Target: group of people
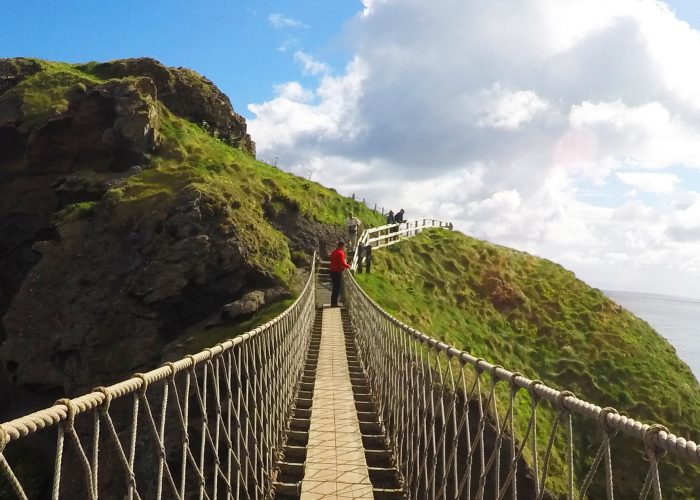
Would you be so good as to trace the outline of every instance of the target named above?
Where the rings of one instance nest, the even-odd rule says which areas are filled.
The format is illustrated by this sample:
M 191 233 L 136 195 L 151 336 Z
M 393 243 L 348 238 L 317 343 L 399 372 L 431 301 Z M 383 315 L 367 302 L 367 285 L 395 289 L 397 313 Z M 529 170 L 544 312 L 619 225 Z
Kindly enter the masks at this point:
M 347 238 L 348 248 L 355 250 L 360 232 L 361 222 L 353 213 L 349 213 L 346 220 L 347 234 Z M 394 213 L 391 209 L 387 215 L 386 224 L 400 224 L 405 222 L 405 211 L 402 207 L 398 212 Z
M 339 241 L 336 248 L 330 255 L 330 273 L 332 285 L 331 302 L 331 307 L 337 307 L 342 281 L 342 273 L 351 266 L 347 263 L 345 251 L 346 243 L 343 241 Z M 348 246 L 356 251 L 356 247 L 362 223 L 353 213 L 349 213 L 346 221 Z M 390 210 L 387 216 L 386 224 L 399 224 L 405 222 L 404 216 L 406 211 L 402 208 L 395 214 Z
M 395 215 L 391 209 L 389 212 L 386 220 L 386 224 L 398 224 L 405 222 L 404 214 L 406 213 L 402 207 Z

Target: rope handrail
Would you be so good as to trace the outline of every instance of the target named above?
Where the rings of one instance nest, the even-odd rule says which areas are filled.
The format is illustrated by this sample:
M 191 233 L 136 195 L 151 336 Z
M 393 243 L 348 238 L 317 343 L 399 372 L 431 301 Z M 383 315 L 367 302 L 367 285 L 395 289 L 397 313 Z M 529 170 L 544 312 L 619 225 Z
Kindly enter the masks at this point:
M 495 498 L 504 498 L 507 489 L 517 499 L 516 482 L 517 470 L 524 452 L 525 442 L 532 439 L 533 455 L 538 456 L 536 440 L 537 408 L 541 401 L 547 401 L 559 412 L 556 423 L 576 415 L 598 423 L 606 436 L 579 492 L 582 498 L 591 485 L 598 466 L 603 462 L 606 470 L 606 495 L 612 499 L 613 483 L 610 456 L 610 438 L 619 431 L 641 442 L 650 464 L 642 489 L 642 499 L 653 489 L 655 498 L 662 498 L 658 467 L 659 459 L 668 451 L 688 462 L 700 463 L 700 445 L 677 436 L 661 425 L 641 423 L 610 408 L 604 408 L 579 398 L 569 391 L 561 391 L 473 355 L 432 337 L 396 319 L 372 299 L 351 275 L 345 293 L 362 361 L 377 399 L 389 440 L 394 448 L 411 497 L 416 498 L 450 493 L 453 498 L 472 487 L 481 499 L 488 480 L 496 484 Z M 515 393 L 523 388 L 529 393 L 533 405 L 527 432 L 518 451 L 513 430 Z M 538 469 L 538 460 L 534 459 L 536 497 L 542 497 L 557 431 L 554 424 L 547 446 L 544 469 Z M 496 384 L 506 382 L 511 388 L 509 406 L 504 421 L 500 422 L 496 407 Z M 478 406 L 480 415 L 476 439 L 466 430 L 464 421 L 468 419 L 470 401 Z M 501 450 L 510 439 L 510 465 L 506 474 L 499 474 Z M 490 457 L 485 451 L 484 437 L 488 432 L 487 419 L 497 429 L 492 437 L 496 444 Z M 569 499 L 574 495 L 573 443 L 569 444 Z M 476 378 L 469 392 L 465 387 L 468 377 L 463 371 L 469 365 Z M 490 390 L 482 390 L 481 374 L 490 374 Z M 456 463 L 456 455 L 468 455 L 468 465 Z M 453 361 L 461 367 L 461 373 L 453 373 Z M 478 485 L 471 482 L 473 473 L 480 477 Z M 572 428 L 568 425 L 568 442 L 572 443 Z M 443 470 L 429 472 L 430 467 Z M 428 463 L 437 459 L 437 465 Z
M 87 394 L 71 399 L 58 400 L 53 406 L 0 424 L 0 469 L 18 498 L 27 498 L 26 491 L 4 455 L 7 444 L 59 424 L 52 498 L 61 496 L 63 442 L 66 434 L 75 446 L 78 461 L 84 464 L 85 497 L 97 498 L 99 482 L 98 472 L 100 433 L 100 422 L 106 424 L 122 464 L 128 498 L 142 498 L 138 488 L 148 488 L 135 475 L 135 456 L 139 403 L 145 409 L 153 431 L 150 437 L 160 461 L 157 498 L 161 496 L 164 482 L 171 486 L 170 495 L 174 498 L 184 498 L 187 487 L 200 491 L 200 498 L 216 497 L 217 488 L 223 485 L 235 497 L 257 498 L 270 491 L 275 457 L 282 444 L 283 430 L 290 412 L 294 390 L 300 379 L 313 321 L 315 306 L 316 255 L 314 254 L 308 279 L 298 298 L 283 312 L 263 325 L 194 354 L 106 387 L 100 387 Z M 112 402 L 133 395 L 133 416 L 129 450 L 124 449 L 109 411 Z M 178 432 L 182 441 L 182 471 L 178 486 L 168 465 L 170 457 L 165 456 L 165 427 Z M 79 415 L 94 412 L 92 460 L 87 454 L 73 423 Z M 147 392 L 152 385 L 159 385 L 163 392 L 151 398 L 163 400 L 159 424 L 154 420 Z M 202 420 L 200 450 L 193 450 L 188 425 L 195 419 Z M 206 454 L 214 455 L 215 474 L 213 478 L 203 472 Z M 175 418 L 166 418 L 170 389 L 176 404 Z M 219 458 L 220 447 L 225 448 L 224 460 Z M 195 479 L 186 478 L 186 472 L 194 472 Z M 213 423 L 211 399 L 215 399 Z M 185 381 L 177 381 L 179 373 Z M 189 400 L 196 396 L 195 405 Z M 226 472 L 222 464 L 228 462 Z

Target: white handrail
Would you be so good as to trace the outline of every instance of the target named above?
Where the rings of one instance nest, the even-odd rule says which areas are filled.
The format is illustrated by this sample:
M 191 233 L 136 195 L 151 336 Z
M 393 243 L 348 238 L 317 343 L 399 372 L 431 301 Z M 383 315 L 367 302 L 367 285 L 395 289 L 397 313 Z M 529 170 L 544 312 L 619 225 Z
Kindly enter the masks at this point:
M 356 245 L 351 265 L 352 271 L 356 270 L 362 261 L 362 254 L 365 247 L 370 246 L 374 249 L 392 245 L 408 238 L 415 236 L 425 229 L 432 228 L 444 228 L 452 230 L 453 223 L 431 218 L 423 218 L 421 219 L 413 219 L 402 223 L 392 224 L 388 224 L 363 231 Z

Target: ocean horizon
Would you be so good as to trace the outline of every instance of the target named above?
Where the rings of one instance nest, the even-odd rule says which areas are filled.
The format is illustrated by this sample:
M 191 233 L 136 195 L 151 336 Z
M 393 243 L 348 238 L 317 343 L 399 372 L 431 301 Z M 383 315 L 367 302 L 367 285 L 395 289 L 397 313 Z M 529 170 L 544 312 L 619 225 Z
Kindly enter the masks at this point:
M 700 327 L 700 300 L 696 299 L 649 293 L 609 290 L 602 290 L 604 294 L 638 317 L 646 321 L 652 328 L 669 341 L 676 350 L 678 356 L 689 366 L 696 378 L 700 381 L 700 338 L 698 334 Z

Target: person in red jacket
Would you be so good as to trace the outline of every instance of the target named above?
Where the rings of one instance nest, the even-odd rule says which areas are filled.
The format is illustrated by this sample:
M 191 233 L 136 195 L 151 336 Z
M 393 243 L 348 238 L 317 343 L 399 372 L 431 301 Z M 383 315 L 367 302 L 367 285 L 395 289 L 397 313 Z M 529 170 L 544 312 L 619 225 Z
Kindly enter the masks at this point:
M 339 241 L 336 249 L 330 254 L 330 273 L 332 284 L 331 307 L 338 307 L 338 299 L 340 294 L 342 281 L 342 274 L 344 270 L 351 267 L 348 263 L 347 265 L 344 249 L 345 245 L 344 241 Z

